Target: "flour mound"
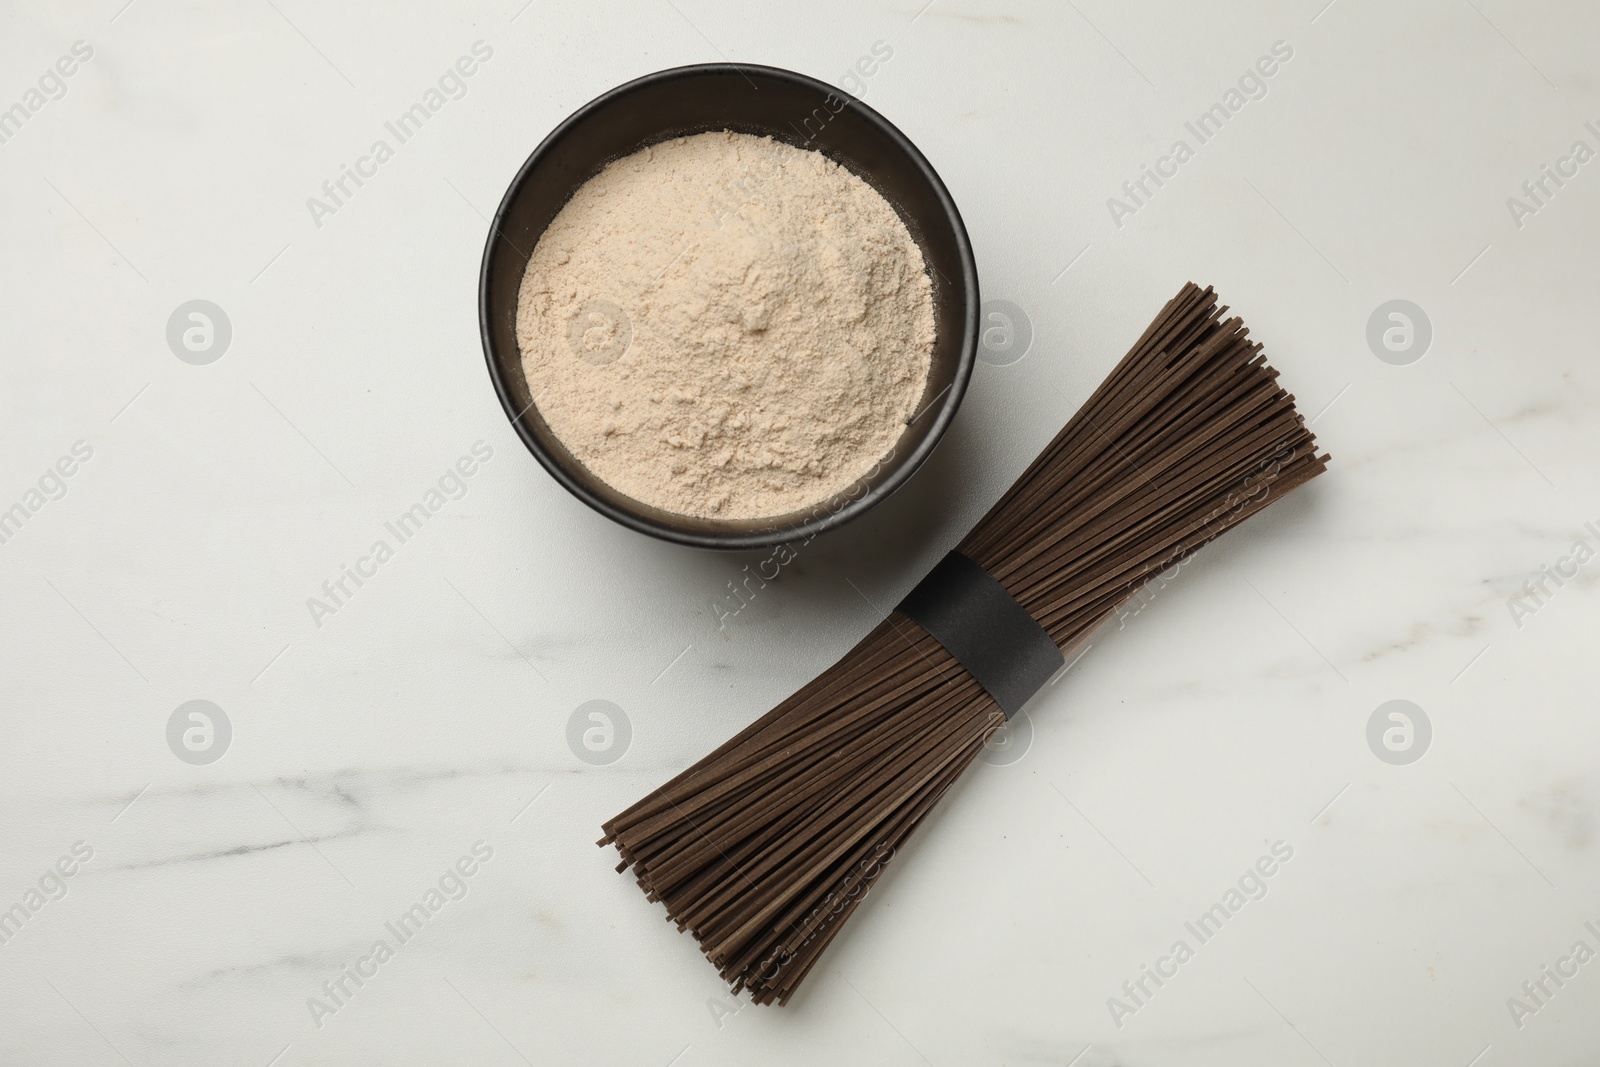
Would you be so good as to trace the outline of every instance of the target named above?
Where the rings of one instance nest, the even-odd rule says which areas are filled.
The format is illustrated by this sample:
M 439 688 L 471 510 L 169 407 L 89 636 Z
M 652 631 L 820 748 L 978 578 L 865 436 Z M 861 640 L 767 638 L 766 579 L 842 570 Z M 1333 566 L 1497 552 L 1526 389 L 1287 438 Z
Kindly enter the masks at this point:
M 935 333 L 931 287 L 920 250 L 894 209 L 862 179 L 818 153 L 753 135 L 717 131 L 657 144 L 613 163 L 579 189 L 543 234 L 528 264 L 519 295 L 517 330 L 526 379 L 541 416 L 582 464 L 615 489 L 658 508 L 691 516 L 746 519 L 781 516 L 824 501 L 868 473 L 895 445 L 924 397 Z

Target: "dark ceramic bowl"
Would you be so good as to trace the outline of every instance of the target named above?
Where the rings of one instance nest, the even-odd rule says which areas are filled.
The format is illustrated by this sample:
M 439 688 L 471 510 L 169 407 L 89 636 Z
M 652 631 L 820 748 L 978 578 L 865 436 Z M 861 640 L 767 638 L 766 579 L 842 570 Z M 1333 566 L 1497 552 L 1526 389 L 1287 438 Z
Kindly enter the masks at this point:
M 545 138 L 514 178 L 494 218 L 482 261 L 479 300 L 481 334 L 491 377 L 505 411 L 527 447 L 556 480 L 594 509 L 626 526 L 669 541 L 707 548 L 742 549 L 800 540 L 850 521 L 889 496 L 923 464 L 953 419 L 972 373 L 978 340 L 979 292 L 974 258 L 962 220 L 946 188 L 927 160 L 895 126 L 863 103 L 818 80 L 783 69 L 737 64 L 705 64 L 660 71 L 615 88 L 580 108 Z M 658 509 L 621 493 L 587 470 L 566 448 L 538 413 L 523 373 L 516 333 L 517 298 L 527 262 L 544 230 L 578 188 L 610 162 L 654 143 L 688 134 L 724 130 L 762 135 L 823 153 L 872 185 L 898 212 L 921 249 L 932 282 L 936 336 L 927 388 L 916 415 L 887 460 L 853 487 L 800 512 L 756 520 L 695 518 Z

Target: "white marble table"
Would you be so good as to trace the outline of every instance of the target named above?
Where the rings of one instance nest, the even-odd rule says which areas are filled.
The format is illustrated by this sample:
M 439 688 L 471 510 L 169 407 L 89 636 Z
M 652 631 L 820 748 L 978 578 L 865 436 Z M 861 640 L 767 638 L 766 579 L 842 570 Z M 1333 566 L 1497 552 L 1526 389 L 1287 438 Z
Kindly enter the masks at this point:
M 334 6 L 295 0 L 100 0 L 0 14 L 0 293 L 4 293 L 0 586 L 6 606 L 0 702 L 0 1062 L 7 1065 L 792 1064 L 1591 1064 L 1600 1025 L 1600 951 L 1600 734 L 1593 694 L 1600 537 L 1596 364 L 1600 12 L 1576 2 L 977 3 L 794 4 L 756 14 L 725 0 Z M 787 66 L 848 86 L 900 125 L 937 165 L 966 215 L 987 298 L 1012 302 L 1032 326 L 1029 351 L 990 354 L 951 434 L 913 484 L 854 527 L 817 541 L 721 630 L 715 604 L 751 556 L 718 556 L 654 543 L 606 523 L 552 483 L 512 435 L 491 393 L 476 340 L 475 287 L 486 216 L 532 145 L 578 104 L 641 72 L 722 57 Z M 1210 281 L 1245 315 L 1335 458 L 1328 476 L 1205 552 L 1031 706 L 1030 731 L 967 778 L 887 875 L 795 1003 L 780 1011 L 742 1006 L 594 843 L 599 823 L 816 673 L 869 628 L 886 605 L 967 528 L 1084 397 L 1181 281 Z M 320 613 L 307 607 L 475 446 L 480 458 L 425 526 Z M 568 719 L 592 699 L 614 703 L 631 727 L 598 765 L 568 745 Z M 1432 334 L 1394 352 L 1368 343 L 1368 319 L 1394 299 L 1420 307 Z M 385 127 L 433 88 L 439 107 L 403 144 Z M 1237 909 L 1203 940 L 1189 927 L 1244 879 Z M 1411 701 L 1411 738 L 1380 706 Z M 889 58 L 846 80 L 876 44 Z M 210 301 L 211 337 L 186 305 Z

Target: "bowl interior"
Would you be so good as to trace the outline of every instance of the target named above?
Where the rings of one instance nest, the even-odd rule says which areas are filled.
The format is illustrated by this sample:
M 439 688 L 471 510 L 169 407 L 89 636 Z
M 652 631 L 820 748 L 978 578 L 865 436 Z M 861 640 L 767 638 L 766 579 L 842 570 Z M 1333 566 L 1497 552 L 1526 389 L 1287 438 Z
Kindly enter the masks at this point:
M 481 325 L 492 377 L 508 414 L 537 459 L 567 488 L 609 517 L 654 536 L 707 547 L 738 548 L 781 543 L 838 525 L 876 503 L 905 481 L 929 454 L 953 416 L 970 376 L 977 340 L 978 290 L 971 251 L 960 217 L 942 183 L 915 147 L 877 113 L 820 81 L 773 68 L 718 64 L 665 71 L 631 82 L 596 99 L 557 128 L 531 156 L 505 196 L 486 247 L 480 296 Z M 522 368 L 516 334 L 517 299 L 526 264 L 541 234 L 577 189 L 607 165 L 648 145 L 682 135 L 725 129 L 763 135 L 826 154 L 872 185 L 896 209 L 920 247 L 932 281 L 936 337 L 927 389 L 914 419 L 889 457 L 874 473 L 830 499 L 799 512 L 762 519 L 702 519 L 660 510 L 615 490 L 584 467 L 549 428 L 533 404 Z

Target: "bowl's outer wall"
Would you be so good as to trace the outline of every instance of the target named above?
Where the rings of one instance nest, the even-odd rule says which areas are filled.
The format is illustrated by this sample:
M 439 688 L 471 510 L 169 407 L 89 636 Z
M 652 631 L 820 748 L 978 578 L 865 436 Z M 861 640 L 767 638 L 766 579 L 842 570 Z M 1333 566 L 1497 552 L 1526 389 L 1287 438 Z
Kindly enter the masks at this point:
M 972 253 L 959 213 L 931 166 L 897 129 L 857 100 L 814 79 L 774 68 L 712 64 L 659 72 L 610 91 L 571 116 L 534 151 L 506 194 L 486 246 L 480 289 L 481 326 L 490 371 L 505 409 L 528 447 L 557 480 L 596 509 L 627 526 L 666 539 L 710 548 L 748 548 L 802 539 L 838 525 L 870 508 L 904 482 L 930 453 L 954 415 L 971 373 L 977 345 L 979 293 Z M 826 154 L 866 180 L 896 208 L 922 250 L 933 286 L 936 336 L 927 392 L 892 459 L 850 490 L 804 512 L 760 520 L 702 520 L 656 509 L 618 492 L 582 466 L 550 429 L 531 402 L 516 336 L 516 307 L 525 267 L 540 235 L 578 188 L 612 161 L 671 137 L 721 129 L 764 135 Z

